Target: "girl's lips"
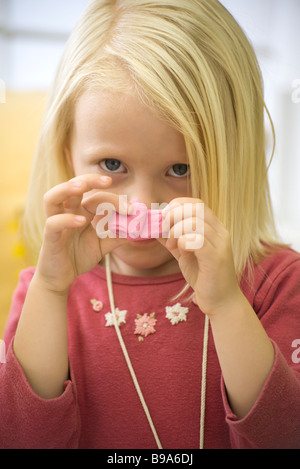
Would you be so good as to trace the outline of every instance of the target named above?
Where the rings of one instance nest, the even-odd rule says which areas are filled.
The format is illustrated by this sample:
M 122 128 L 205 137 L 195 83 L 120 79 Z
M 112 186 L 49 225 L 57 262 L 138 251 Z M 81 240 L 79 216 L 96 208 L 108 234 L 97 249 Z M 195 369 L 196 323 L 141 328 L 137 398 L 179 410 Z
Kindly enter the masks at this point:
M 128 238 L 128 242 L 129 241 L 136 244 L 143 245 L 147 245 L 155 242 L 156 240 L 155 238 L 147 239 L 139 238 L 135 239 L 131 238 Z

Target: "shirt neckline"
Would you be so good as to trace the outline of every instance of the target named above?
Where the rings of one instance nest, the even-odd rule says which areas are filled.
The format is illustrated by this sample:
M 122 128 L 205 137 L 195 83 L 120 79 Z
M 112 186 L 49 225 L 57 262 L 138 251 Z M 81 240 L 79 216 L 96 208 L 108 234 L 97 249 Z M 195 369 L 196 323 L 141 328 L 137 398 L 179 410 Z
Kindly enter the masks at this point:
M 181 272 L 177 273 L 154 277 L 142 277 L 125 275 L 117 273 L 112 272 L 112 279 L 114 284 L 133 285 L 157 285 L 181 281 L 185 281 L 185 280 Z M 106 280 L 106 272 L 104 267 L 99 264 L 92 270 L 95 274 L 104 280 Z

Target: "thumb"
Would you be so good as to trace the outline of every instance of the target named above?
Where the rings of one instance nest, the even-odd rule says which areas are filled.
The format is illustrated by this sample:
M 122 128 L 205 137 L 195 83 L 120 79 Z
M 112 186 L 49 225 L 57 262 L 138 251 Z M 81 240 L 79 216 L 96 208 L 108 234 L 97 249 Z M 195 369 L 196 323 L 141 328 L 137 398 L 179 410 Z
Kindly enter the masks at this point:
M 102 257 L 118 247 L 125 244 L 128 240 L 124 238 L 117 237 L 115 233 L 111 232 L 108 228 L 108 224 L 107 223 L 103 226 L 104 225 L 98 222 L 104 218 L 96 215 L 92 221 L 91 224 L 95 231 L 98 238 L 99 238 L 99 242 L 101 249 Z M 107 229 L 104 228 L 107 227 Z
M 110 238 L 108 237 L 103 239 L 99 239 L 100 244 L 101 248 L 102 257 L 111 252 L 117 248 L 127 243 L 127 239 L 121 238 Z

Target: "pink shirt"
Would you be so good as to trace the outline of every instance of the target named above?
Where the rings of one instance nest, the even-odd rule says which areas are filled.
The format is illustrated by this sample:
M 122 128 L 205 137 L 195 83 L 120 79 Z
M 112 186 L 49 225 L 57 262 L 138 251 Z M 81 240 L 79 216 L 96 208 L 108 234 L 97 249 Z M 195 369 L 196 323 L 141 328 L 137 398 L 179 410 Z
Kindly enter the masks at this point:
M 58 399 L 44 400 L 35 395 L 13 353 L 12 343 L 28 287 L 34 272 L 33 268 L 23 271 L 15 293 L 4 339 L 8 350 L 5 364 L 0 364 L 0 448 L 75 448 L 156 449 L 155 442 L 123 357 L 114 327 L 110 326 L 110 308 L 107 291 L 105 271 L 100 265 L 91 271 L 77 278 L 71 288 L 68 301 L 69 351 L 71 379 L 65 383 L 64 393 Z M 113 274 L 115 305 L 120 311 L 120 328 L 133 366 L 163 447 L 167 449 L 193 449 L 199 447 L 200 400 L 204 316 L 196 305 L 179 300 L 172 301 L 172 296 L 178 293 L 185 283 L 181 273 L 157 278 L 139 278 Z M 267 381 L 251 411 L 241 421 L 234 415 L 228 403 L 211 331 L 209 332 L 205 426 L 205 448 L 300 448 L 300 345 L 297 341 L 300 337 L 300 255 L 291 250 L 285 250 L 273 255 L 256 266 L 253 285 L 249 285 L 244 276 L 240 287 L 258 315 L 274 346 L 275 360 Z M 167 309 L 179 302 L 185 309 Z M 180 314 L 183 320 L 174 325 Z M 102 305 L 91 300 L 102 301 Z

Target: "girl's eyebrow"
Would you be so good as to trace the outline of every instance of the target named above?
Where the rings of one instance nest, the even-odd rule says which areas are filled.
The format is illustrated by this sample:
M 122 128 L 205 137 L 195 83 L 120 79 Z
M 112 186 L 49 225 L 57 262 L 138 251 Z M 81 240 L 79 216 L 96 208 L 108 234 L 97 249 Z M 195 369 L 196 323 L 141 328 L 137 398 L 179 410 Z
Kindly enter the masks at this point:
M 113 145 L 107 144 L 101 144 L 93 146 L 88 146 L 87 148 L 83 148 L 83 157 L 87 159 L 93 158 L 98 159 L 112 158 L 120 160 L 124 162 L 134 159 L 130 153 L 123 149 Z M 186 154 L 181 152 L 177 155 L 170 153 L 169 155 L 165 155 L 164 165 L 185 164 L 189 164 L 188 158 Z
M 99 145 L 101 146 L 89 147 L 83 150 L 83 152 L 84 156 L 89 157 L 107 157 L 121 155 L 121 151 L 116 148 L 111 147 L 113 146 Z

